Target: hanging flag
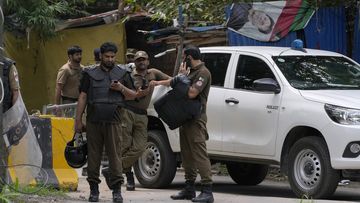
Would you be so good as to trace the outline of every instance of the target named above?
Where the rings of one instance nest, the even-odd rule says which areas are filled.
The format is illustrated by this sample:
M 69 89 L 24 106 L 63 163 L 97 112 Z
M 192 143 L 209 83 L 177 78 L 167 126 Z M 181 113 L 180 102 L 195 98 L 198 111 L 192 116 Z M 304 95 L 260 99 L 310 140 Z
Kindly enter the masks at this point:
M 227 27 L 242 35 L 261 41 L 276 41 L 287 35 L 290 31 L 294 31 L 302 29 L 305 27 L 311 18 L 315 11 L 315 7 L 311 6 L 308 0 L 288 0 L 286 1 L 260 2 L 248 3 L 236 3 L 232 4 L 230 17 L 227 22 Z

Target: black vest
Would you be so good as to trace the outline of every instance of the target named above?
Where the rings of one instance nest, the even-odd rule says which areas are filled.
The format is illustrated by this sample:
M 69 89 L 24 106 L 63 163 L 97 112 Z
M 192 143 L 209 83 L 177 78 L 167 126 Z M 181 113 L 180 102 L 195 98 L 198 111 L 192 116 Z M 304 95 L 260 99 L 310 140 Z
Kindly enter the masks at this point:
M 3 79 L 4 93 L 3 108 L 3 112 L 5 112 L 12 107 L 12 92 L 10 87 L 9 74 L 11 66 L 16 63 L 14 61 L 8 58 L 4 58 L 3 64 L 4 62 L 3 69 Z
M 105 121 L 103 122 L 112 121 L 115 112 L 118 106 L 124 106 L 124 98 L 123 94 L 119 91 L 111 90 L 110 87 L 111 82 L 116 80 L 122 83 L 126 74 L 128 74 L 126 70 L 117 65 L 108 72 L 104 71 L 98 65 L 92 68 L 88 68 L 84 70 L 90 77 L 90 86 L 87 95 L 87 102 L 89 106 L 93 111 L 92 115 L 89 117 L 90 121 L 94 122 Z

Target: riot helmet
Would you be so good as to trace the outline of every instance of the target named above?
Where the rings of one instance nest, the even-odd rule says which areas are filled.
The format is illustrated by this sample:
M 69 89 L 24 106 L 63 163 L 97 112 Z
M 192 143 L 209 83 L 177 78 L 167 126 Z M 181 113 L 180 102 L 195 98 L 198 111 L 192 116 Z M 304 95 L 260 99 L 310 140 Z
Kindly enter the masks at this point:
M 64 152 L 65 158 L 69 166 L 73 168 L 80 168 L 86 164 L 87 160 L 87 143 L 86 141 L 82 139 L 82 135 L 80 133 L 81 138 L 81 140 L 79 140 L 80 138 L 75 134 L 73 139 L 67 143 L 66 147 Z

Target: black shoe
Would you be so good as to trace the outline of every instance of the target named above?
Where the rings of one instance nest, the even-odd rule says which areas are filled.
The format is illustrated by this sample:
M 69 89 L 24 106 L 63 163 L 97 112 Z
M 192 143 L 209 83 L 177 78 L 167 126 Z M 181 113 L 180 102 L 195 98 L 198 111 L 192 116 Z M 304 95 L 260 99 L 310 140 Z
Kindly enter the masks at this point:
M 82 176 L 87 176 L 87 167 L 83 167 L 85 168 L 82 168 Z
M 182 200 L 187 199 L 185 200 L 190 200 L 196 196 L 194 182 L 190 181 L 186 181 L 186 185 L 184 189 L 182 189 L 179 193 L 169 196 L 174 200 Z
M 134 191 L 135 189 L 135 184 L 133 172 L 129 171 L 131 172 L 126 172 L 127 181 L 126 186 L 126 190 L 129 191 Z
M 115 189 L 117 190 L 113 190 L 113 202 L 118 203 L 123 203 L 123 198 L 121 194 L 121 190 L 119 189 Z
M 99 202 L 99 193 L 98 184 L 94 183 L 90 183 L 90 195 L 88 201 L 91 202 Z
M 210 185 L 206 186 L 203 186 L 201 193 L 196 197 L 192 199 L 192 202 L 199 202 L 208 203 L 212 203 L 214 202 L 214 198 L 212 192 L 212 186 Z

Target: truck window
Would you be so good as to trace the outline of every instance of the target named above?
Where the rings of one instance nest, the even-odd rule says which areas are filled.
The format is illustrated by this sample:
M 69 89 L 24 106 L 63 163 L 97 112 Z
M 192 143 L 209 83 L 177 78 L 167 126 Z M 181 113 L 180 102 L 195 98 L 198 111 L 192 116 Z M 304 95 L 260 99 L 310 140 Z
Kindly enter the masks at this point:
M 275 80 L 276 80 L 274 75 L 271 70 L 266 63 L 262 60 L 258 58 L 251 56 L 241 55 L 238 62 L 235 78 L 235 83 L 234 87 L 239 89 L 243 89 L 252 90 L 253 88 L 253 81 L 258 79 L 265 78 L 271 78 Z
M 224 86 L 224 84 L 226 73 L 231 55 L 232 54 L 226 53 L 203 53 L 202 56 L 202 61 L 205 62 L 205 66 L 208 68 L 211 73 L 212 79 L 212 85 L 217 86 Z

